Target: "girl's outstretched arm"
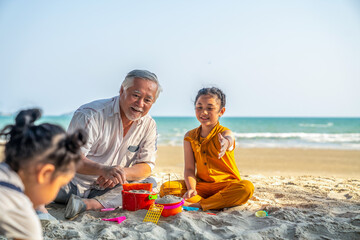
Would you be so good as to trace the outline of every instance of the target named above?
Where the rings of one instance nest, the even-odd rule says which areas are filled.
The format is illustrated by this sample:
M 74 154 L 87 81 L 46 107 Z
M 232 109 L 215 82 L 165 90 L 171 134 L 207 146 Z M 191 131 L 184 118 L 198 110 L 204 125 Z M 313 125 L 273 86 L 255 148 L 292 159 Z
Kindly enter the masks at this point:
M 184 195 L 185 200 L 194 196 L 197 195 L 196 187 L 195 166 L 195 162 L 194 155 L 190 142 L 186 141 L 184 141 L 184 157 L 185 163 L 184 174 L 185 182 L 187 187 L 187 191 Z M 186 133 L 185 137 L 187 137 L 189 133 Z
M 220 149 L 218 158 L 220 159 L 225 153 L 228 150 L 233 150 L 235 139 L 235 138 L 231 130 L 227 130 L 223 132 L 218 134 L 218 138 L 220 143 L 221 149 Z

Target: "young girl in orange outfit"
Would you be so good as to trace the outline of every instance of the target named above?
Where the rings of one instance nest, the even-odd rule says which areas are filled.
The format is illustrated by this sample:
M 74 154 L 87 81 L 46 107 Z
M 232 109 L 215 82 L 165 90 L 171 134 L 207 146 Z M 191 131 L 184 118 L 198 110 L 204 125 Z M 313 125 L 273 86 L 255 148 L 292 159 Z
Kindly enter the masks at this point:
M 6 141 L 5 148 L 5 160 L 0 165 L 0 236 L 5 236 L 12 239 L 42 239 L 42 231 L 39 219 L 36 214 L 34 208 L 40 205 L 51 202 L 56 196 L 60 188 L 71 180 L 75 173 L 76 167 L 81 159 L 80 147 L 84 145 L 87 138 L 84 131 L 78 130 L 69 136 L 62 127 L 52 124 L 45 123 L 38 125 L 33 124 L 41 115 L 40 109 L 30 109 L 19 112 L 15 120 L 15 124 L 7 126 L 0 132 L 0 136 L 5 136 Z
M 184 175 L 187 191 L 184 195 L 185 202 L 185 206 L 198 207 L 204 210 L 213 209 L 220 209 L 240 205 L 245 203 L 252 197 L 254 190 L 253 184 L 249 181 L 241 179 L 234 157 L 235 139 L 231 130 L 219 124 L 219 118 L 224 114 L 226 99 L 224 93 L 218 88 L 213 87 L 200 89 L 195 100 L 195 111 L 196 117 L 201 124 L 198 128 L 191 130 L 185 134 L 184 143 L 184 148 L 185 166 Z

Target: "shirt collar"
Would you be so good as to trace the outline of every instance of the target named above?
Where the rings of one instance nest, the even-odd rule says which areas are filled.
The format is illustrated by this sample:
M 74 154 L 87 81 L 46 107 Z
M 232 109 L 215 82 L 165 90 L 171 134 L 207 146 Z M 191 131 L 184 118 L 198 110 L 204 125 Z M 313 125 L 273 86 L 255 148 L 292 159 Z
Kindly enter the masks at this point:
M 115 96 L 117 97 L 113 97 L 112 100 L 113 103 L 112 108 L 109 112 L 108 115 L 110 117 L 114 116 L 115 114 L 119 114 L 120 117 L 119 97 L 120 96 Z
M 23 183 L 20 177 L 16 172 L 12 170 L 8 164 L 4 162 L 0 163 L 0 172 L 4 172 L 6 176 L 6 178 L 2 180 L 5 180 L 19 188 L 20 188 L 23 192 L 25 188 Z
M 204 143 L 210 140 L 213 136 L 217 134 L 219 127 L 220 126 L 219 121 L 218 121 L 216 125 L 213 128 L 209 134 L 208 134 L 206 138 L 204 138 L 203 143 Z M 196 140 L 200 142 L 201 124 L 196 131 Z

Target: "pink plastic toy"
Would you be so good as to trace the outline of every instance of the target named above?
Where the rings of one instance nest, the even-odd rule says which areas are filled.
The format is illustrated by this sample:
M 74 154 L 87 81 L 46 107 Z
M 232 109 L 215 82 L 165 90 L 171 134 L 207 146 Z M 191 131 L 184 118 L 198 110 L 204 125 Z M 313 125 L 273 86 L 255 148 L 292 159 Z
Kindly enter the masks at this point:
M 117 222 L 119 224 L 125 220 L 126 220 L 126 216 L 121 216 L 121 217 L 106 219 L 101 219 L 104 221 L 108 221 Z
M 114 211 L 116 209 L 114 208 L 106 208 L 99 210 L 102 212 L 110 211 Z

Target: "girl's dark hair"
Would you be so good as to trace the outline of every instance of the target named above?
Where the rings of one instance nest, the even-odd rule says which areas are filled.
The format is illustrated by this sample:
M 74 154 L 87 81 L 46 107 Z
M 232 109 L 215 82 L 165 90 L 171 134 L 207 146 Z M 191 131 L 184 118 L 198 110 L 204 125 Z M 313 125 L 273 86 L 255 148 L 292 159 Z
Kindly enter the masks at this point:
M 220 109 L 222 109 L 226 104 L 226 97 L 224 93 L 218 88 L 214 87 L 210 87 L 212 88 L 203 88 L 199 90 L 195 100 L 194 105 L 195 105 L 199 97 L 203 95 L 209 95 L 216 96 L 220 101 Z
M 16 172 L 29 166 L 29 164 L 44 163 L 49 163 L 55 165 L 55 172 L 65 172 L 69 169 L 69 165 L 73 162 L 77 165 L 81 158 L 80 147 L 86 143 L 87 139 L 86 133 L 82 130 L 78 130 L 71 134 L 67 134 L 63 128 L 57 125 L 46 123 L 34 125 L 34 122 L 41 117 L 41 111 L 38 109 L 29 109 L 21 111 L 16 117 L 14 125 L 8 125 L 0 132 L 0 136 L 5 136 L 7 141 L 5 145 L 5 162 Z M 60 136 L 57 138 L 54 136 Z

